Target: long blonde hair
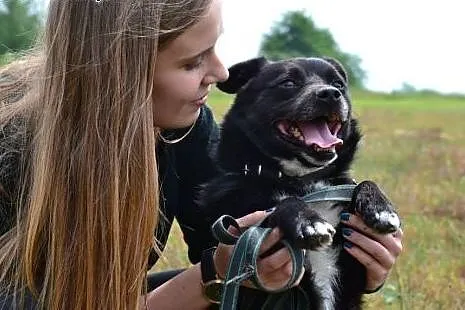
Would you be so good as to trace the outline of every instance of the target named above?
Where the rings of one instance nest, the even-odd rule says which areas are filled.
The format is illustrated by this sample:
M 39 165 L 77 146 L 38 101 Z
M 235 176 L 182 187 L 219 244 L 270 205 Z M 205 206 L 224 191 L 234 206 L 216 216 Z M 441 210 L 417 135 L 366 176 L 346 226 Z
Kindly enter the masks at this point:
M 33 294 L 42 308 L 53 309 L 137 309 L 143 293 L 149 252 L 154 246 L 154 233 L 158 217 L 158 176 L 155 150 L 157 131 L 153 123 L 152 87 L 157 52 L 199 20 L 212 0 L 122 0 L 51 0 L 43 41 L 31 55 L 2 69 L 0 73 L 0 130 L 16 124 L 14 132 L 19 138 L 10 151 L 20 153 L 19 188 L 13 201 L 16 217 L 13 228 L 0 238 L 0 278 L 3 294 L 7 291 L 22 292 L 26 289 Z M 0 183 L 0 194 L 4 190 Z

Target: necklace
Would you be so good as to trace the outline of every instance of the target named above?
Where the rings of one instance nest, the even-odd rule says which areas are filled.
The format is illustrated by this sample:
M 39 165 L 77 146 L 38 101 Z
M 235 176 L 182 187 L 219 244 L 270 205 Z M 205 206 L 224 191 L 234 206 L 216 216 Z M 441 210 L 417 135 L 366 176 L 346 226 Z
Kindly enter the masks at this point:
M 189 129 L 188 128 L 187 132 L 180 137 L 172 140 L 170 140 L 162 136 L 162 135 L 159 131 L 159 134 L 158 134 L 160 138 L 164 143 L 171 144 L 175 144 L 181 141 L 185 138 L 187 137 L 194 127 L 196 123 L 197 119 L 196 119 Z

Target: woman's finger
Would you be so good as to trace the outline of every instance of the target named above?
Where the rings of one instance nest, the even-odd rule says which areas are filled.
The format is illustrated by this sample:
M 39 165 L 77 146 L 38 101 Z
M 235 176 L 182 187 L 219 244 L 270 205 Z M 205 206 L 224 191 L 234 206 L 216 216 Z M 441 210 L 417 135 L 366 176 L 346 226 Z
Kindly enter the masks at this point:
M 254 212 L 249 214 L 243 217 L 236 219 L 236 220 L 240 227 L 249 227 L 259 222 L 265 218 L 268 214 L 268 212 L 266 211 L 256 211 Z
M 355 258 L 363 265 L 364 265 L 367 271 L 367 279 L 366 290 L 372 290 L 376 289 L 382 285 L 385 281 L 388 276 L 390 268 L 386 268 L 381 265 L 379 261 L 356 245 L 349 242 L 348 244 L 347 241 L 344 245 L 345 250 Z
M 277 228 L 274 228 L 263 241 L 261 245 L 259 253 L 260 255 L 266 252 L 272 248 L 274 246 L 282 239 L 282 235 L 281 231 Z
M 385 247 L 394 257 L 398 257 L 402 251 L 402 245 L 403 231 L 399 228 L 395 233 L 385 234 L 381 234 L 376 232 L 371 228 L 366 225 L 361 218 L 361 217 L 354 214 L 346 214 L 345 218 L 340 219 L 342 223 L 355 229 L 370 238 L 377 241 Z
M 281 251 L 280 249 L 279 251 L 268 257 L 264 259 L 258 265 L 258 276 L 263 286 L 265 286 L 267 289 L 274 290 L 281 288 L 287 285 L 291 277 L 293 269 L 292 261 L 290 259 L 287 259 L 289 253 L 280 253 Z
M 231 225 L 227 228 L 228 232 L 234 235 L 238 236 L 247 228 L 262 221 L 269 213 L 266 211 L 256 211 L 252 213 L 251 213 L 239 218 L 235 219 L 241 231 L 238 231 L 238 230 L 235 226 Z
M 291 262 L 291 258 L 287 248 L 281 248 L 281 249 L 270 255 L 263 258 L 259 260 L 258 265 L 258 274 L 270 274 L 275 272 L 290 262 Z M 290 276 L 292 274 L 289 274 L 289 278 Z M 292 273 L 292 268 L 291 271 Z
M 343 235 L 346 240 L 348 240 L 366 253 L 371 256 L 370 260 L 371 258 L 377 260 L 379 264 L 386 268 L 390 269 L 395 262 L 395 258 L 393 254 L 384 246 L 376 240 L 370 238 L 350 228 L 343 228 Z
M 260 222 L 270 214 L 272 214 L 268 211 L 257 211 L 247 215 L 236 220 L 240 227 L 243 228 L 249 227 Z M 262 243 L 259 254 L 261 254 L 265 252 L 271 248 L 282 238 L 282 234 L 278 228 L 274 228 L 271 232 Z M 230 230 L 234 228 L 230 227 Z

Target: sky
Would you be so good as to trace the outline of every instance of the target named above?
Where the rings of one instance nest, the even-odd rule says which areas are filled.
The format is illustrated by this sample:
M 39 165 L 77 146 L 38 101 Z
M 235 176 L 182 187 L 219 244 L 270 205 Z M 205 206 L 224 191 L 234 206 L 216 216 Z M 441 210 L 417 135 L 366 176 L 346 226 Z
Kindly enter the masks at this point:
M 465 0 L 384 0 L 224 0 L 224 34 L 218 46 L 219 51 L 228 65 L 257 55 L 263 33 L 269 32 L 273 24 L 281 19 L 282 13 L 291 10 L 303 10 L 310 15 L 318 27 L 329 29 L 335 40 L 343 51 L 358 55 L 362 60 L 361 66 L 367 73 L 366 87 L 378 91 L 390 91 L 401 88 L 403 83 L 407 83 L 419 89 L 430 89 L 446 93 L 465 93 Z
M 313 20 L 318 27 L 328 29 L 341 49 L 345 52 L 358 55 L 362 61 L 361 65 L 367 74 L 366 85 L 369 90 L 389 92 L 401 88 L 405 82 L 418 89 L 429 89 L 444 93 L 465 93 L 465 1 L 461 0 L 295 0 L 223 0 L 224 6 L 223 11 L 224 33 L 218 43 L 218 52 L 227 66 L 257 56 L 263 34 L 268 33 L 275 22 L 279 21 L 283 13 L 292 10 L 304 10 Z

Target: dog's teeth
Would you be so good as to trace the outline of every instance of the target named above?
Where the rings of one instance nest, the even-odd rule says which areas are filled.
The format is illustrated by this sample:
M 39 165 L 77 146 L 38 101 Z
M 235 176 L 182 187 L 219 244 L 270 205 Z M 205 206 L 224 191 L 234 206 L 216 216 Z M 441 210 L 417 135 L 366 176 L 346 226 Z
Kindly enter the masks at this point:
M 317 152 L 330 151 L 335 152 L 335 146 L 332 146 L 328 148 L 323 148 L 317 145 L 318 144 L 313 144 L 313 149 Z
M 340 120 L 339 116 L 335 113 L 333 113 L 328 117 L 328 121 L 331 123 L 339 122 Z
M 297 127 L 291 126 L 289 129 L 290 136 L 291 135 L 295 138 L 300 139 L 298 140 L 303 140 L 303 137 L 301 133 L 299 128 Z

